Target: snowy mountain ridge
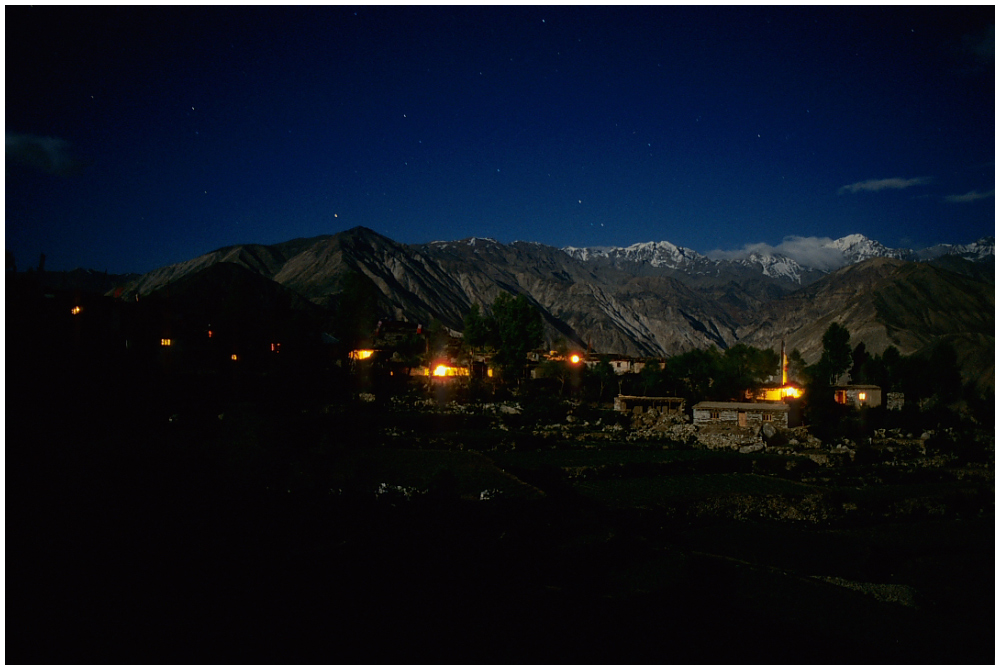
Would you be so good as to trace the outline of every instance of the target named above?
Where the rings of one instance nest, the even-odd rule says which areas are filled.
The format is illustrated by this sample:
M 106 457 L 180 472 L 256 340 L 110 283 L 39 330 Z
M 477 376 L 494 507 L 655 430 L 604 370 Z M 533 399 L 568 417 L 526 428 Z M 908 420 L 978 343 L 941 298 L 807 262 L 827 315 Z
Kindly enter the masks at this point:
M 638 243 L 625 247 L 563 247 L 563 251 L 579 261 L 632 262 L 659 268 L 704 272 L 714 266 L 717 273 L 726 263 L 752 269 L 770 278 L 788 280 L 800 286 L 808 274 L 825 273 L 873 258 L 891 258 L 903 260 L 929 260 L 948 255 L 956 255 L 971 261 L 979 261 L 994 255 L 994 237 L 989 236 L 965 245 L 940 244 L 917 251 L 906 248 L 890 248 L 861 234 L 851 234 L 838 239 L 824 242 L 818 240 L 807 249 L 805 244 L 796 252 L 781 252 L 766 245 L 753 245 L 740 252 L 724 252 L 721 258 L 714 259 L 688 248 L 677 246 L 667 241 Z

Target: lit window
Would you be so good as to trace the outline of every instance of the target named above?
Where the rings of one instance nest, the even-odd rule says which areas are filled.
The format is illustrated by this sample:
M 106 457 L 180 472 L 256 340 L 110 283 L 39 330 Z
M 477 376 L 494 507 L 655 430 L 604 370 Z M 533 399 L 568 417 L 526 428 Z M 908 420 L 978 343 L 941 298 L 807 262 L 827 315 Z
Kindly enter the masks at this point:
M 172 345 L 172 340 L 169 338 L 162 338 L 161 341 L 161 346 L 168 347 Z
M 210 339 L 213 335 L 213 331 L 212 330 L 208 330 L 207 333 L 207 334 Z
M 280 343 L 271 343 L 271 351 L 275 353 L 280 353 Z
M 238 360 L 237 353 L 236 355 L 235 353 L 231 355 L 231 360 L 236 361 Z
M 369 358 L 374 354 L 374 350 L 355 350 L 350 352 L 349 357 L 354 360 L 363 360 Z
M 858 395 L 858 399 L 861 401 L 865 401 L 867 396 L 866 392 L 859 392 Z
M 448 370 L 447 366 L 443 365 L 439 365 L 434 368 L 433 375 L 435 376 L 442 377 L 448 375 Z
M 71 314 L 76 315 L 77 315 L 82 312 L 82 307 L 78 306 L 74 306 L 71 310 Z

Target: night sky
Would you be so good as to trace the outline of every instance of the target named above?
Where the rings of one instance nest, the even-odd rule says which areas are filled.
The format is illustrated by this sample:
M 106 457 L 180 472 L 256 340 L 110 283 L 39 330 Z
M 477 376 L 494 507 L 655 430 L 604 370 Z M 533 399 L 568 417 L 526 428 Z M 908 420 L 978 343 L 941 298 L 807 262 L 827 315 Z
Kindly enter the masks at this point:
M 754 244 L 778 245 L 789 236 L 831 238 L 859 232 L 892 247 L 967 242 L 994 233 L 994 6 L 968 8 L 498 7 L 110 8 L 6 7 L 6 245 L 22 270 L 47 254 L 47 268 L 144 272 L 234 243 L 273 243 L 365 226 L 403 243 L 478 237 L 566 246 L 622 245 L 662 239 L 706 253 Z

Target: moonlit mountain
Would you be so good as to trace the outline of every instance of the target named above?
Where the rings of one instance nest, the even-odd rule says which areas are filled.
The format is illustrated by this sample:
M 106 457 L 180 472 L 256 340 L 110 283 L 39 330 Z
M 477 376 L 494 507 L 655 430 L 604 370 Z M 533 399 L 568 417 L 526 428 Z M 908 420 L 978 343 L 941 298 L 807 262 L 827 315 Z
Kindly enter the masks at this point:
M 253 276 L 281 291 L 290 291 L 323 309 L 337 305 L 347 273 L 362 274 L 381 295 L 379 304 L 386 317 L 420 323 L 439 321 L 458 335 L 472 303 L 488 308 L 501 292 L 526 295 L 542 315 L 549 344 L 559 339 L 593 352 L 638 356 L 667 356 L 709 346 L 727 348 L 741 341 L 761 347 L 777 347 L 782 339 L 809 359 L 819 355 L 823 330 L 833 321 L 847 324 L 855 339 L 877 352 L 891 345 L 908 355 L 929 346 L 941 338 L 970 345 L 968 378 L 992 386 L 993 316 L 992 237 L 967 245 L 937 247 L 948 253 L 930 262 L 913 262 L 914 252 L 891 249 L 860 235 L 809 241 L 813 248 L 839 259 L 835 271 L 812 268 L 785 254 L 758 247 L 739 258 L 715 259 L 667 242 L 637 244 L 622 248 L 557 248 L 533 242 L 502 243 L 490 237 L 407 245 L 360 227 L 340 233 L 270 245 L 236 245 L 133 278 L 113 292 L 129 300 L 186 281 L 186 291 L 197 291 L 190 277 L 220 264 L 237 265 Z
M 941 244 L 917 251 L 906 248 L 890 248 L 861 234 L 851 234 L 835 240 L 820 238 L 789 238 L 777 247 L 761 244 L 749 245 L 742 251 L 720 251 L 705 255 L 666 241 L 639 243 L 624 247 L 564 247 L 564 251 L 580 261 L 604 260 L 618 262 L 644 263 L 656 268 L 680 269 L 696 274 L 721 274 L 726 266 L 736 265 L 752 269 L 767 277 L 786 280 L 799 285 L 806 285 L 826 273 L 873 258 L 891 258 L 903 260 L 929 260 L 952 255 L 974 261 L 982 260 L 994 254 L 994 237 L 986 237 L 966 245 Z

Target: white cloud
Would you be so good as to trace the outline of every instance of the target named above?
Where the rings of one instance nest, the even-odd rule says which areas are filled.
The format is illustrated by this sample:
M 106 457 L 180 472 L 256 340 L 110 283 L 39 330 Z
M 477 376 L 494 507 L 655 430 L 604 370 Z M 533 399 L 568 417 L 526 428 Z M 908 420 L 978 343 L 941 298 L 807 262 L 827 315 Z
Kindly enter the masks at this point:
M 77 173 L 81 167 L 81 163 L 73 157 L 69 149 L 69 143 L 59 138 L 38 136 L 26 134 L 5 133 L 5 156 L 7 160 L 26 165 L 50 174 L 64 175 Z
M 950 195 L 943 198 L 944 202 L 955 203 L 967 203 L 994 197 L 994 191 L 982 192 L 973 190 L 961 195 Z
M 927 177 L 905 178 L 898 178 L 878 179 L 874 179 L 858 182 L 843 186 L 838 190 L 838 194 L 849 193 L 856 193 L 862 191 L 876 192 L 887 189 L 904 189 L 912 186 L 916 186 L 926 184 L 930 182 L 932 178 Z
M 727 260 L 744 259 L 754 253 L 764 255 L 783 255 L 805 266 L 828 271 L 842 267 L 846 261 L 842 251 L 832 246 L 833 240 L 828 237 L 816 237 L 788 236 L 778 245 L 774 246 L 764 243 L 749 244 L 738 250 L 729 251 L 717 250 L 707 253 L 710 258 Z

